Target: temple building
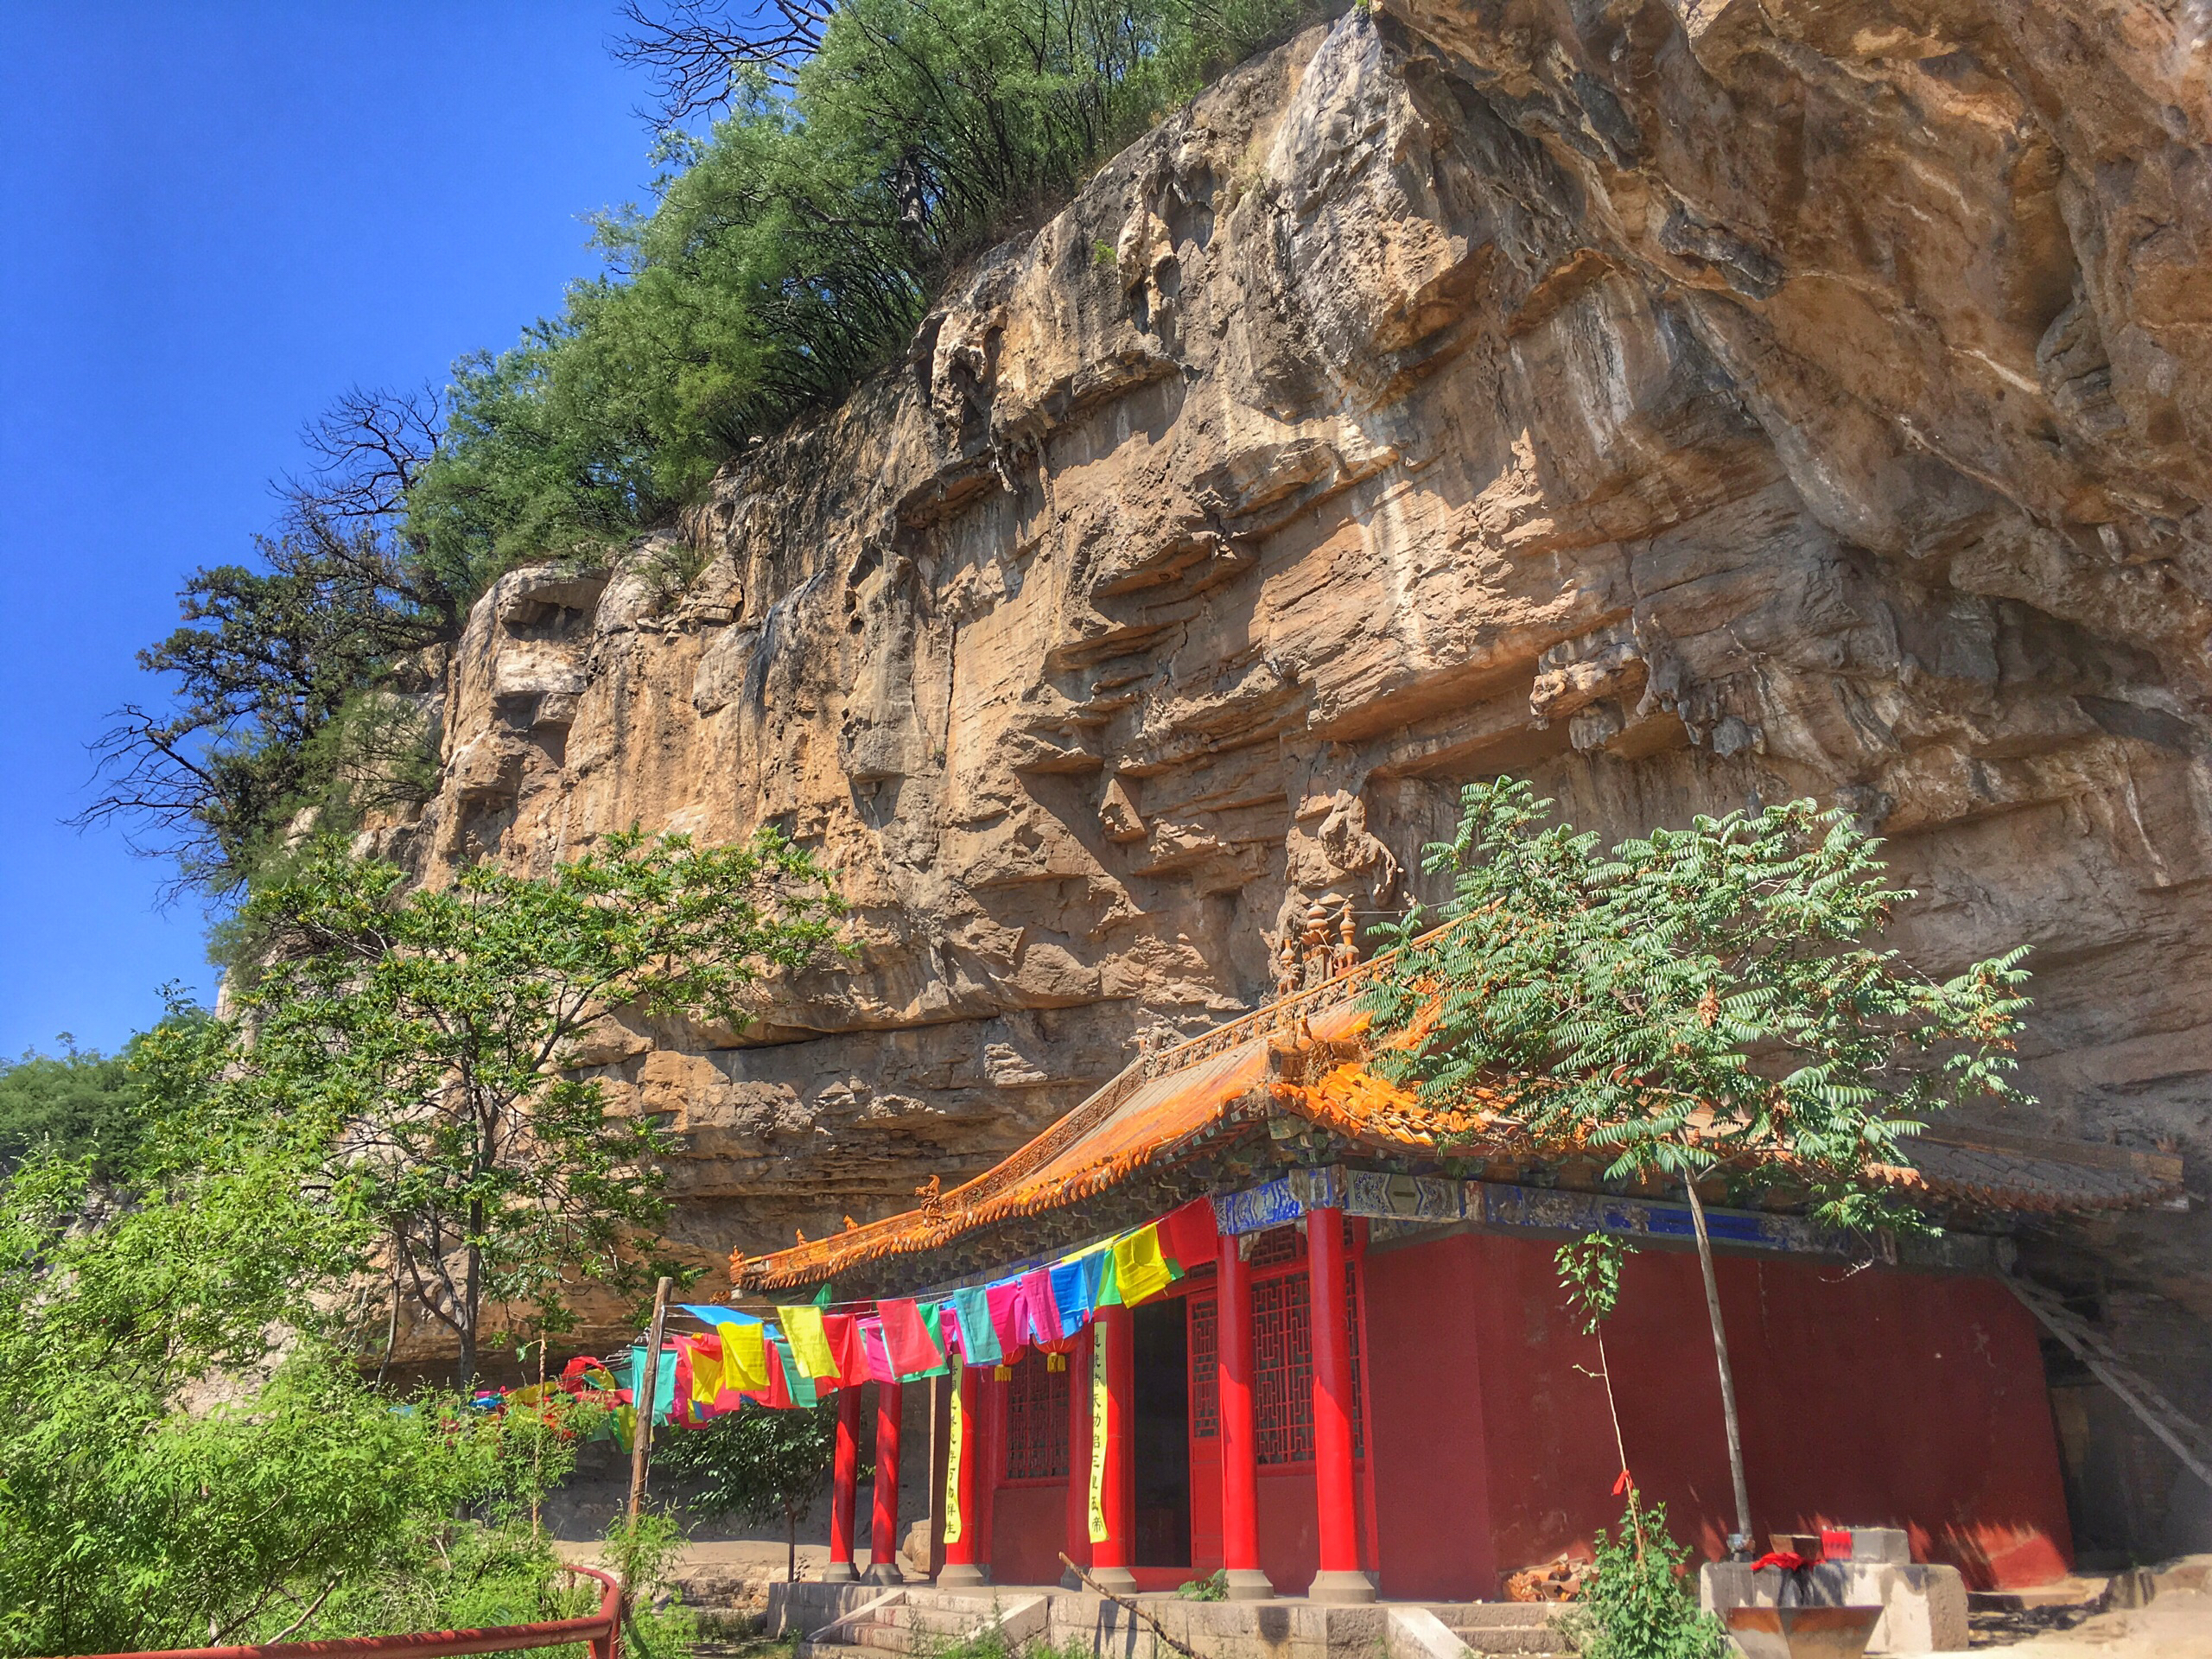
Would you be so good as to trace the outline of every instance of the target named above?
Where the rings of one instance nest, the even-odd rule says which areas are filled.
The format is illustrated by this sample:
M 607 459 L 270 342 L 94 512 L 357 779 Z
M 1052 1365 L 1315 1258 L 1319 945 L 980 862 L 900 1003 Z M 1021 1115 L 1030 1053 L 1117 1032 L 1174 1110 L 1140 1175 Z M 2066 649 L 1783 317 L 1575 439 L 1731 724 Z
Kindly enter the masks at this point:
M 1497 1599 L 1506 1574 L 1576 1549 L 1620 1517 L 1622 1471 L 1708 1559 L 1724 1554 L 1735 1520 L 1713 1349 L 1688 1206 L 1662 1192 L 1610 1190 L 1592 1159 L 1525 1146 L 1507 1118 L 1434 1112 L 1367 1070 L 1361 998 L 1371 974 L 1331 945 L 1312 969 L 1288 963 L 1278 1001 L 1193 1040 L 1150 1052 L 998 1167 L 906 1213 L 731 1266 L 741 1293 L 784 1306 L 828 1291 L 828 1309 L 941 1310 L 944 1364 L 899 1381 L 874 1333 L 874 1382 L 842 1387 L 830 1576 L 855 1574 L 856 1479 L 864 1409 L 878 1420 L 870 1575 L 895 1580 L 899 1457 L 932 1456 L 934 1564 L 940 1584 L 1060 1582 L 1064 1554 L 1104 1588 L 1165 1589 L 1224 1569 L 1231 1597 L 1307 1596 L 1318 1601 Z M 2178 1158 L 1932 1125 L 1895 1179 L 1942 1219 L 1944 1232 L 1881 1255 L 1783 1209 L 1729 1210 L 1717 1185 L 1707 1202 L 1758 1537 L 1842 1526 L 1904 1528 L 1917 1560 L 1955 1563 L 1973 1586 L 2010 1587 L 2056 1579 L 2071 1567 L 2067 1506 L 2035 1315 L 2006 1283 L 2015 1217 L 2153 1204 L 2179 1190 Z M 1552 1259 L 1560 1242 L 1599 1230 L 1636 1243 L 1600 1351 L 1566 1306 Z M 1071 1283 L 1103 1253 L 1141 1294 L 1043 1319 L 1022 1285 Z M 925 1385 L 938 1402 L 928 1447 L 899 1446 L 901 1390 Z M 1004 1340 L 976 1326 L 987 1304 Z

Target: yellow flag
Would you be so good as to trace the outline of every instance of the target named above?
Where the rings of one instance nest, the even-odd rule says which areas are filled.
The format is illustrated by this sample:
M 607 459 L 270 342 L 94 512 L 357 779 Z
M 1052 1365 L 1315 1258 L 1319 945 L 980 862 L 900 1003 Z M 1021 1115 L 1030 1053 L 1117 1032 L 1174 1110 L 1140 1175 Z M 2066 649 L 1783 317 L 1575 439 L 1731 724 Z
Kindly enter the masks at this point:
M 769 1387 L 763 1329 L 761 1324 L 728 1322 L 716 1326 L 722 1345 L 722 1387 L 744 1392 L 763 1392 Z
M 1173 1275 L 1162 1254 L 1156 1225 L 1147 1224 L 1116 1240 L 1113 1245 L 1116 1275 L 1122 1301 L 1133 1306 L 1161 1292 L 1173 1282 Z
M 823 1313 L 819 1306 L 779 1306 L 777 1311 L 796 1363 L 802 1375 L 809 1379 L 826 1378 L 834 1382 L 840 1377 L 837 1365 L 827 1338 Z
M 723 1362 L 719 1357 L 710 1356 L 702 1351 L 702 1344 L 692 1344 L 690 1360 L 691 1383 L 690 1398 L 692 1404 L 710 1408 L 723 1387 Z

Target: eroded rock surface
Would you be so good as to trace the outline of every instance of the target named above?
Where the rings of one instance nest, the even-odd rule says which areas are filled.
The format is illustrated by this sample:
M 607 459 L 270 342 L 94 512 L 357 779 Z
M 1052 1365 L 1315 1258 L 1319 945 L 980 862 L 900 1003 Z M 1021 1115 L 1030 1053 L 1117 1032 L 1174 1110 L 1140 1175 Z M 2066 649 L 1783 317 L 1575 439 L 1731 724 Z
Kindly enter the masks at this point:
M 1845 804 L 1888 836 L 1914 904 L 1903 943 L 1939 964 L 2031 943 L 2037 1128 L 2188 1154 L 2192 1209 L 2049 1230 L 2027 1241 L 2034 1265 L 2083 1292 L 2184 1406 L 2212 1416 L 2212 1255 L 2202 1162 L 2212 1142 L 2212 174 L 2203 8 L 2140 0 L 1595 0 L 1568 5 L 1386 0 L 1254 60 L 1102 171 L 1065 213 L 983 261 L 925 327 L 909 359 L 829 416 L 747 453 L 680 537 L 641 550 L 610 578 L 518 571 L 480 603 L 449 679 L 445 788 L 392 842 L 433 870 L 484 855 L 538 868 L 631 822 L 728 839 L 772 820 L 818 849 L 855 906 L 855 963 L 796 988 L 747 1033 L 609 1033 L 594 1059 L 620 1095 L 683 1133 L 676 1236 L 704 1255 L 771 1248 L 908 1203 L 918 1182 L 967 1174 L 1024 1139 L 1121 1065 L 1141 1028 L 1198 1029 L 1267 994 L 1270 938 L 1318 895 L 1384 913 L 1423 889 L 1419 849 L 1449 829 L 1463 781 L 1513 770 L 1608 835 L 1802 793 Z M 2177 1548 L 2212 1521 L 2150 1475 L 2122 1519 Z

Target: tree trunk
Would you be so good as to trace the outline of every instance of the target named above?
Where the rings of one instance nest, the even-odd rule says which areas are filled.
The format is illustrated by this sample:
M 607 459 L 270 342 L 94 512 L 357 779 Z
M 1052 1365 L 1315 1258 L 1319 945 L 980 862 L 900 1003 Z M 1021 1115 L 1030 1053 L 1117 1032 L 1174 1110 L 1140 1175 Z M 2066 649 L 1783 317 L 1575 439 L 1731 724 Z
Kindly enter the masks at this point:
M 483 1221 L 481 1200 L 472 1200 L 469 1209 L 470 1242 L 467 1247 L 462 1303 L 460 1312 L 458 1373 L 457 1386 L 465 1395 L 472 1389 L 477 1370 L 478 1325 L 481 1296 L 481 1250 L 475 1240 L 481 1237 Z
M 1694 1179 L 1687 1177 L 1685 1184 L 1693 1219 L 1719 1374 L 1738 1534 L 1748 1546 L 1751 1537 L 1751 1524 L 1738 1409 L 1710 1243 L 1704 1211 Z

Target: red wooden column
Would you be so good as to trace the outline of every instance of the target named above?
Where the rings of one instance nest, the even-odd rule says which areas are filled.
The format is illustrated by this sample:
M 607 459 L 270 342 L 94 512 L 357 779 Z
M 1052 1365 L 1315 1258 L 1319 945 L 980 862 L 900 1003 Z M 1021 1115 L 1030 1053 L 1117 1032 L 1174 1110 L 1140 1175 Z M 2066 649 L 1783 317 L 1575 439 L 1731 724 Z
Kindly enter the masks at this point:
M 1260 1564 L 1256 1529 L 1256 1445 L 1252 1386 L 1252 1344 L 1249 1273 L 1235 1236 L 1223 1235 L 1219 1240 L 1217 1315 L 1217 1387 L 1220 1437 L 1223 1555 L 1229 1599 L 1236 1600 L 1269 1599 L 1276 1592 Z
M 865 1576 L 866 1582 L 896 1585 L 906 1581 L 898 1564 L 899 1457 L 904 1385 L 895 1382 L 876 1383 L 877 1419 L 870 1567 Z
M 944 1539 L 944 1563 L 936 1580 L 941 1588 L 981 1585 L 985 1578 L 979 1567 L 980 1516 L 978 1512 L 979 1472 L 978 1461 L 984 1441 L 978 1431 L 982 1389 L 977 1368 L 963 1363 L 955 1380 L 951 1420 L 947 1427 L 947 1521 L 956 1509 L 960 1520 L 957 1537 L 949 1530 Z
M 1090 1382 L 1091 1329 L 1085 1326 L 1073 1349 L 1065 1356 L 1069 1376 L 1068 1479 L 1066 1491 L 1065 1554 L 1074 1562 L 1087 1568 L 1091 1561 L 1088 1527 L 1088 1486 L 1090 1465 L 1091 1394 Z M 1073 1573 L 1065 1573 L 1060 1580 L 1065 1588 L 1080 1588 Z
M 1335 1208 L 1316 1208 L 1306 1214 L 1313 1369 L 1313 1406 L 1319 1568 L 1307 1594 L 1313 1602 L 1371 1603 L 1377 1594 L 1372 1579 L 1360 1570 L 1356 1512 L 1352 1426 L 1352 1375 L 1345 1303 L 1346 1276 L 1342 1211 Z
M 823 1573 L 824 1582 L 853 1582 L 858 1578 L 855 1564 L 855 1533 L 858 1456 L 860 1388 L 850 1384 L 839 1391 L 833 1467 L 833 1489 L 830 1522 L 830 1559 Z
M 1134 1334 L 1132 1311 L 1122 1305 L 1098 1309 L 1092 1325 L 1092 1344 L 1103 1344 L 1105 1404 L 1106 1453 L 1101 1472 L 1101 1510 L 1108 1537 L 1092 1543 L 1091 1578 L 1103 1588 L 1117 1593 L 1133 1593 L 1137 1586 L 1133 1573 Z M 1090 1465 L 1084 1467 L 1085 1525 L 1088 1529 Z M 1095 1351 L 1092 1376 L 1084 1380 L 1095 1385 L 1099 1363 Z

